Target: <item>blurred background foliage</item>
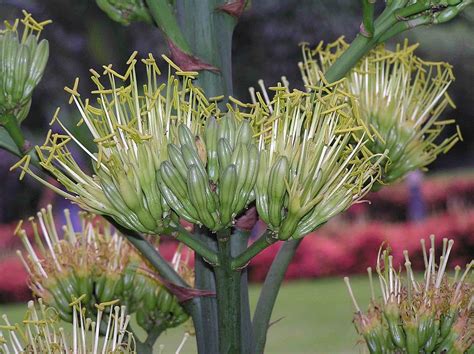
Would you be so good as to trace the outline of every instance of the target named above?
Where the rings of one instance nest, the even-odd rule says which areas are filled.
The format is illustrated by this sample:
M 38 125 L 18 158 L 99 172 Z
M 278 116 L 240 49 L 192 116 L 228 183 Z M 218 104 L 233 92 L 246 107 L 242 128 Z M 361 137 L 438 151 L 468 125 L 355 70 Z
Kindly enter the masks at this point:
M 32 110 L 24 126 L 31 141 L 36 144 L 41 143 L 49 128 L 48 124 L 57 105 L 62 107 L 61 117 L 73 127 L 78 118 L 73 106 L 67 105 L 67 96 L 62 87 L 72 84 L 75 77 L 81 77 L 80 93 L 90 92 L 89 68 L 99 69 L 103 64 L 113 63 L 114 67 L 120 68 L 133 50 L 138 50 L 143 56 L 150 52 L 157 56 L 168 52 L 165 43 L 158 30 L 145 24 L 136 23 L 126 27 L 112 21 L 90 0 L 0 0 L 0 18 L 10 20 L 21 16 L 21 9 L 29 11 L 39 20 L 52 19 L 54 23 L 46 28 L 43 36 L 50 41 L 50 59 L 42 81 L 34 93 Z M 250 10 L 244 13 L 235 32 L 233 46 L 235 96 L 242 100 L 248 100 L 248 87 L 256 85 L 258 79 L 263 79 L 267 85 L 273 85 L 284 74 L 295 88 L 303 88 L 297 64 L 301 58 L 299 44 L 306 41 L 313 46 L 322 40 L 331 42 L 343 34 L 350 42 L 358 31 L 361 13 L 359 2 L 352 0 L 254 0 Z M 417 42 L 421 44 L 417 54 L 426 60 L 447 61 L 453 65 L 456 80 L 449 90 L 457 106 L 455 111 L 446 112 L 446 118 L 456 118 L 463 132 L 464 142 L 460 143 L 446 156 L 442 156 L 431 166 L 431 170 L 465 168 L 474 166 L 474 108 L 472 104 L 472 84 L 474 80 L 474 8 L 470 7 L 455 21 L 439 26 L 422 28 L 400 36 L 387 45 L 392 46 L 407 36 L 411 42 Z M 53 198 L 50 192 L 44 192 L 36 182 L 29 178 L 22 182 L 18 181 L 16 173 L 8 173 L 8 168 L 16 160 L 2 151 L 0 155 L 0 177 L 2 184 L 0 195 L 0 223 L 12 221 L 30 215 Z

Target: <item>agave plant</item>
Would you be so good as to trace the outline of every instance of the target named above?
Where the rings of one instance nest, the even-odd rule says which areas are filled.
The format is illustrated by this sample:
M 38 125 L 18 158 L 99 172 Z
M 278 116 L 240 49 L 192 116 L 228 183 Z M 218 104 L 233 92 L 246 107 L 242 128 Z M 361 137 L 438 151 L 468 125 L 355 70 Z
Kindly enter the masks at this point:
M 26 173 L 86 210 L 103 216 L 114 225 L 146 260 L 149 278 L 136 271 L 135 262 L 144 262 L 115 235 L 86 222 L 79 238 L 66 224 L 64 241 L 57 236 L 50 212 L 41 213 L 39 220 L 46 245 L 34 251 L 24 233 L 20 231 L 29 255 L 23 260 L 31 273 L 33 290 L 58 307 L 62 317 L 71 319 L 71 294 L 85 301 L 85 307 L 116 297 L 127 303 L 151 338 L 156 338 L 156 324 L 177 325 L 189 314 L 193 319 L 199 353 L 263 353 L 274 303 L 286 269 L 302 238 L 334 216 L 361 200 L 368 191 L 402 177 L 410 170 L 427 166 L 441 151 L 446 151 L 461 137 L 455 136 L 437 145 L 435 141 L 448 121 L 439 121 L 438 117 L 450 100 L 446 92 L 452 77 L 450 65 L 426 63 L 413 56 L 413 47 L 403 45 L 393 53 L 377 46 L 408 28 L 426 24 L 446 22 L 464 9 L 472 0 L 432 1 L 389 0 L 376 20 L 374 1 L 363 1 L 363 19 L 360 33 L 349 47 L 342 42 L 315 50 L 316 61 L 308 54 L 303 68 L 306 91 L 292 90 L 286 80 L 260 92 L 251 91 L 251 102 L 232 97 L 231 38 L 237 20 L 249 3 L 242 0 L 222 1 L 109 0 L 96 2 L 115 20 L 126 24 L 139 20 L 154 23 L 163 33 L 172 57 L 162 56 L 169 66 L 164 79 L 153 55 L 142 59 L 147 78 L 140 82 L 137 53 L 132 53 L 122 74 L 109 65 L 90 72 L 96 87 L 89 100 L 79 94 L 78 79 L 66 90 L 81 116 L 79 123 L 87 125 L 94 148 L 88 150 L 55 113 L 52 121 L 59 126 L 31 153 L 20 152 L 21 160 L 13 166 L 21 169 L 22 178 Z M 251 259 L 268 246 L 281 240 L 282 247 L 270 270 L 253 317 L 250 313 L 246 275 L 246 268 Z M 162 258 L 152 241 L 162 233 L 170 234 L 195 251 L 195 289 L 191 289 L 192 281 Z M 179 303 L 174 298 L 168 303 L 174 322 L 163 321 L 163 303 L 156 300 L 167 293 L 167 289 L 184 295 Z M 249 243 L 250 230 L 256 219 L 256 211 L 269 227 L 262 237 Z M 90 159 L 90 169 L 79 164 L 69 147 L 74 142 Z M 84 254 L 101 255 L 104 251 L 106 262 L 91 263 Z M 59 181 L 59 187 L 46 180 L 37 167 Z M 7 131 L 12 136 L 16 134 L 21 147 L 22 131 Z M 134 297 L 145 292 L 139 301 Z

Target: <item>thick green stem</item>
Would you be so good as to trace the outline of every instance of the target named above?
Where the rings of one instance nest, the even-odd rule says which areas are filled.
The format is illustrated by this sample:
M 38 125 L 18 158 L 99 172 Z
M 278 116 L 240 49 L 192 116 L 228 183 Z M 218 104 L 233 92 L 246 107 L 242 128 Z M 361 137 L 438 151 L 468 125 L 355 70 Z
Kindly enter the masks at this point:
M 168 0 L 146 0 L 146 3 L 153 18 L 159 28 L 163 31 L 167 38 L 173 42 L 180 50 L 188 54 L 191 54 L 191 49 L 189 45 L 178 24 L 173 8 Z
M 233 259 L 232 264 L 232 269 L 239 269 L 245 267 L 251 259 L 268 247 L 280 239 L 273 237 L 272 232 L 266 231 L 258 240 L 251 244 L 251 246 L 246 249 Z
M 232 73 L 231 60 L 232 34 L 237 21 L 229 15 L 216 10 L 218 6 L 222 5 L 226 1 L 218 0 L 177 0 L 176 4 L 178 16 L 178 20 L 186 38 L 192 49 L 192 54 L 217 68 L 220 72 L 201 71 L 196 82 L 204 91 L 208 97 L 223 95 L 226 97 L 232 94 Z
M 184 227 L 178 226 L 177 229 L 177 234 L 175 238 L 196 252 L 196 254 L 204 258 L 206 262 L 210 263 L 213 265 L 218 265 L 219 260 L 218 259 L 217 252 L 209 247 L 206 243 L 197 238 L 195 234 L 189 233 Z
M 16 117 L 12 114 L 5 114 L 0 116 L 0 124 L 6 131 L 15 144 L 19 151 L 23 154 L 27 150 L 27 143 L 21 130 L 20 126 Z
M 220 264 L 215 268 L 217 297 L 218 317 L 219 349 L 219 354 L 241 354 L 242 343 L 241 334 L 241 272 L 231 269 L 231 261 L 232 257 L 231 250 L 230 233 L 228 229 L 223 232 L 218 234 L 218 241 Z
M 162 323 L 160 324 L 159 324 L 149 332 L 148 331 L 147 336 L 144 342 L 142 342 L 137 339 L 138 337 L 135 333 L 134 336 L 136 340 L 136 345 L 137 353 L 152 353 L 153 351 L 153 347 L 159 336 L 168 328 L 166 323 Z
M 251 322 L 251 317 L 248 287 L 248 270 L 245 266 L 241 271 L 241 291 L 240 289 L 241 296 L 240 300 L 241 304 L 240 306 L 241 312 L 241 341 L 242 345 L 241 350 L 241 354 L 252 354 L 254 346 L 253 341 L 253 336 Z M 235 229 L 230 240 L 231 244 L 232 256 L 234 257 L 237 255 L 242 253 L 247 247 L 251 231 L 239 229 Z
M 220 72 L 201 71 L 195 83 L 201 87 L 208 97 L 224 95 L 225 99 L 222 104 L 226 102 L 228 95 L 232 95 L 232 71 L 231 62 L 232 34 L 237 21 L 230 16 L 215 9 L 226 1 L 222 0 L 176 0 L 175 5 L 180 26 L 186 40 L 190 44 L 192 55 L 197 56 L 205 62 L 217 68 Z M 213 297 L 202 297 L 199 303 L 200 316 L 192 317 L 196 331 L 205 332 L 205 336 L 197 336 L 198 354 L 218 353 L 218 318 L 217 299 Z M 212 267 L 201 257 L 197 255 L 195 266 L 195 287 L 210 291 L 216 291 L 216 276 Z M 209 232 L 201 232 L 198 237 L 211 248 L 217 250 L 217 243 L 214 235 Z
M 379 17 L 375 22 L 375 26 L 374 35 L 369 38 L 358 34 L 349 47 L 334 63 L 326 72 L 325 75 L 326 80 L 331 83 L 341 79 L 352 69 L 361 58 L 375 46 L 381 42 L 380 40 L 384 34 L 394 26 L 399 21 L 396 14 L 399 9 L 395 9 L 387 8 Z M 405 14 L 409 12 L 404 12 Z
M 197 335 L 196 340 L 199 354 L 214 353 L 218 353 L 218 329 L 217 302 L 216 297 L 201 297 L 199 304 L 199 316 L 193 317 L 193 322 L 197 332 L 199 330 L 206 335 L 200 337 Z M 201 257 L 197 255 L 195 257 L 195 288 L 204 290 L 216 291 L 216 282 L 213 267 Z M 209 248 L 217 252 L 217 243 L 215 235 L 208 230 L 201 228 L 195 232 L 196 238 L 200 239 L 203 243 L 207 244 Z
M 272 313 L 278 293 L 284 278 L 287 268 L 294 256 L 298 247 L 303 239 L 298 240 L 291 240 L 284 243 L 281 247 L 276 257 L 273 262 L 267 275 L 258 301 L 252 322 L 255 346 L 254 353 L 259 354 L 263 353 L 265 347 L 266 339 Z

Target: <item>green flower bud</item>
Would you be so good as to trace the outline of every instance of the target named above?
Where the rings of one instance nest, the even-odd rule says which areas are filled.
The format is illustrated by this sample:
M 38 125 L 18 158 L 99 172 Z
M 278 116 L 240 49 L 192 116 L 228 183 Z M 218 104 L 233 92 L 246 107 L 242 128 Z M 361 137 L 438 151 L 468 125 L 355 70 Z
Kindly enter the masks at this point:
M 32 18 L 30 14 L 24 11 L 25 17 L 21 21 L 17 19 L 13 24 L 6 22 L 6 26 L 0 33 L 0 116 L 13 115 L 19 124 L 25 119 L 28 114 L 31 103 L 31 97 L 34 89 L 38 84 L 42 78 L 49 54 L 49 48 L 48 41 L 39 39 L 41 33 L 45 25 L 49 24 L 51 21 L 38 22 Z M 23 26 L 23 33 L 19 31 L 20 21 Z M 0 125 L 8 124 L 0 120 Z

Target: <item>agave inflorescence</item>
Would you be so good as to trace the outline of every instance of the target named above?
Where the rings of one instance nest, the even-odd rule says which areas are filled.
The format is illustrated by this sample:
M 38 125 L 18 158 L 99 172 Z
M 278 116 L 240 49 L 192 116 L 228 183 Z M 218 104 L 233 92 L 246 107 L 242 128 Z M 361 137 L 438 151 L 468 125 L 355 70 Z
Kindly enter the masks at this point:
M 42 298 L 46 304 L 55 308 L 62 319 L 70 322 L 74 319 L 73 308 L 68 304 L 76 298 L 81 298 L 82 306 L 90 311 L 99 303 L 117 300 L 127 308 L 128 314 L 136 313 L 138 324 L 147 329 L 158 324 L 164 328 L 174 327 L 184 322 L 188 317 L 178 302 L 177 298 L 170 293 L 163 284 L 147 274 L 146 264 L 122 236 L 112 230 L 111 226 L 102 221 L 94 221 L 94 216 L 80 213 L 81 230 L 74 229 L 68 210 L 64 212 L 67 222 L 62 228 L 63 238 L 58 233 L 50 206 L 37 214 L 37 220 L 30 218 L 36 248 L 31 244 L 24 229 L 18 228 L 18 233 L 27 251 L 25 255 L 18 251 L 24 265 L 30 276 L 29 285 L 35 295 Z M 192 281 L 192 274 L 182 260 L 179 251 L 173 263 L 177 271 L 188 280 Z
M 387 163 L 381 180 L 386 183 L 391 183 L 405 176 L 409 171 L 425 167 L 436 159 L 438 154 L 445 153 L 462 138 L 458 126 L 454 135 L 438 143 L 437 139 L 443 133 L 446 126 L 454 124 L 454 120 L 439 120 L 440 116 L 447 106 L 455 107 L 446 90 L 454 79 L 451 65 L 443 62 L 427 62 L 416 56 L 414 52 L 418 45 L 410 45 L 406 42 L 402 45 L 398 45 L 393 52 L 380 45 L 371 51 L 348 73 L 344 82 L 345 90 L 355 98 L 350 101 L 353 114 L 358 115 L 373 137 L 366 146 L 376 154 L 387 150 Z M 344 52 L 348 45 L 342 38 L 326 47 L 322 43 L 314 50 L 303 47 L 304 62 L 300 66 L 305 83 L 310 86 L 324 80 L 322 73 Z
M 97 85 L 97 105 L 82 99 L 77 91 L 77 79 L 72 89 L 66 88 L 90 131 L 97 146 L 97 153 L 90 152 L 74 137 L 59 119 L 57 112 L 54 118 L 67 135 L 49 133 L 45 144 L 37 149 L 41 165 L 55 176 L 68 192 L 63 191 L 42 181 L 62 195 L 77 203 L 84 209 L 112 217 L 116 222 L 132 230 L 154 234 L 178 225 L 176 216 L 214 231 L 226 228 L 255 200 L 261 216 L 275 232 L 280 230 L 282 239 L 303 236 L 365 195 L 378 176 L 382 154 L 374 155 L 364 146 L 367 142 L 366 135 L 356 133 L 365 129 L 356 118 L 345 113 L 345 103 L 340 104 L 342 94 L 339 85 L 316 87 L 310 92 L 290 91 L 285 87 L 280 86 L 271 102 L 263 99 L 246 104 L 232 98 L 226 113 L 222 113 L 216 103 L 219 97 L 208 99 L 191 81 L 198 73 L 182 71 L 164 56 L 170 66 L 167 83 L 158 84 L 160 71 L 151 55 L 143 61 L 147 70 L 147 83 L 139 90 L 135 70 L 135 52 L 127 62 L 129 66 L 124 76 L 104 65 L 104 74 L 109 77 L 110 87 L 103 86 L 98 73 L 92 70 L 92 79 Z M 95 172 L 93 176 L 84 173 L 71 155 L 67 145 L 70 140 L 75 141 L 91 158 Z M 15 166 L 23 164 L 23 170 L 39 179 L 27 166 L 30 157 L 26 157 Z M 181 84 L 171 72 L 171 66 L 182 79 Z
M 0 117 L 9 114 L 14 116 L 18 123 L 21 123 L 26 117 L 29 111 L 31 103 L 31 97 L 34 89 L 41 79 L 48 59 L 49 51 L 48 41 L 44 39 L 40 40 L 39 38 L 44 26 L 52 22 L 48 20 L 40 22 L 34 20 L 30 13 L 24 12 L 24 17 L 21 21 L 17 19 L 14 23 L 5 22 L 5 28 L 0 32 Z M 20 35 L 20 21 L 23 26 L 23 30 Z M 0 125 L 7 124 L 0 119 Z
M 307 92 L 295 91 L 291 92 L 283 85 L 273 88 L 276 92 L 272 100 L 264 99 L 255 100 L 254 119 L 262 124 L 258 129 L 260 157 L 259 169 L 255 191 L 257 208 L 259 215 L 273 231 L 278 232 L 279 239 L 301 238 L 335 215 L 345 210 L 355 202 L 359 200 L 370 190 L 380 173 L 380 163 L 385 156 L 383 152 L 378 155 L 373 154 L 366 146 L 368 139 L 365 128 L 356 117 L 345 113 L 346 103 L 341 103 L 346 97 L 339 82 L 321 87 L 313 86 Z M 265 97 L 269 96 L 261 84 Z
M 357 311 L 354 318 L 356 329 L 364 338 L 370 353 L 406 353 L 410 354 L 427 353 L 463 353 L 472 349 L 474 328 L 473 317 L 474 313 L 473 309 L 474 289 L 473 285 L 468 279 L 474 265 L 474 261 L 470 262 L 460 277 L 461 268 L 456 266 L 454 279 L 447 276 L 446 269 L 454 240 L 443 239 L 442 255 L 436 265 L 434 236 L 431 235 L 431 248 L 426 252 L 424 239 L 422 244 L 425 268 L 423 279 L 418 281 L 413 272 L 407 251 L 404 251 L 406 274 L 406 278 L 402 277 L 401 272 L 396 270 L 389 249 L 379 253 L 376 270 L 379 277 L 382 299 L 376 299 L 372 283 L 372 269 L 368 267 L 372 297 L 367 314 L 362 313 L 352 293 L 348 278 L 344 278 Z
M 128 61 L 129 67 L 124 75 L 119 74 L 113 70 L 111 66 L 104 66 L 104 75 L 108 77 L 110 86 L 106 87 L 100 82 L 101 76 L 92 69 L 92 79 L 98 88 L 91 93 L 96 96 L 96 102 L 90 102 L 89 99 L 82 100 L 78 91 L 78 78 L 75 82 L 73 88 L 65 88 L 71 95 L 70 103 L 75 103 L 81 115 L 81 123 L 86 123 L 98 150 L 94 153 L 86 149 L 59 119 L 57 110 L 53 120 L 61 126 L 65 134 L 49 133 L 43 146 L 36 148 L 42 166 L 53 174 L 66 188 L 68 192 L 50 186 L 62 195 L 80 205 L 83 209 L 102 215 L 107 215 L 126 228 L 145 233 L 156 234 L 168 227 L 170 210 L 159 188 L 157 181 L 157 173 L 162 161 L 168 159 L 168 144 L 177 140 L 178 133 L 177 127 L 185 123 L 194 134 L 201 128 L 203 119 L 209 117 L 215 109 L 215 104 L 210 104 L 204 97 L 201 90 L 192 85 L 190 78 L 197 73 L 177 71 L 177 76 L 183 76 L 182 82 L 169 72 L 167 83 L 159 84 L 160 71 L 153 56 L 143 60 L 147 71 L 147 81 L 140 90 L 136 77 L 135 68 L 137 61 L 135 52 Z M 71 140 L 77 143 L 91 159 L 95 173 L 91 176 L 83 172 L 71 154 L 67 145 Z M 28 162 L 29 157 L 25 157 L 24 161 Z M 27 172 L 35 176 L 31 170 Z
M 136 353 L 134 337 L 127 329 L 131 317 L 127 314 L 124 306 L 114 306 L 114 302 L 99 304 L 94 311 L 94 318 L 100 319 L 104 314 L 110 315 L 110 319 L 107 323 L 105 328 L 101 328 L 95 321 L 86 316 L 86 310 L 82 307 L 80 299 L 77 299 L 70 304 L 73 319 L 72 338 L 66 334 L 64 328 L 61 327 L 60 318 L 56 309 L 45 304 L 40 298 L 37 302 L 28 301 L 28 309 L 22 322 L 13 324 L 9 320 L 7 316 L 3 314 L 4 325 L 0 325 L 0 352 L 5 353 L 79 353 L 83 354 L 112 353 Z

